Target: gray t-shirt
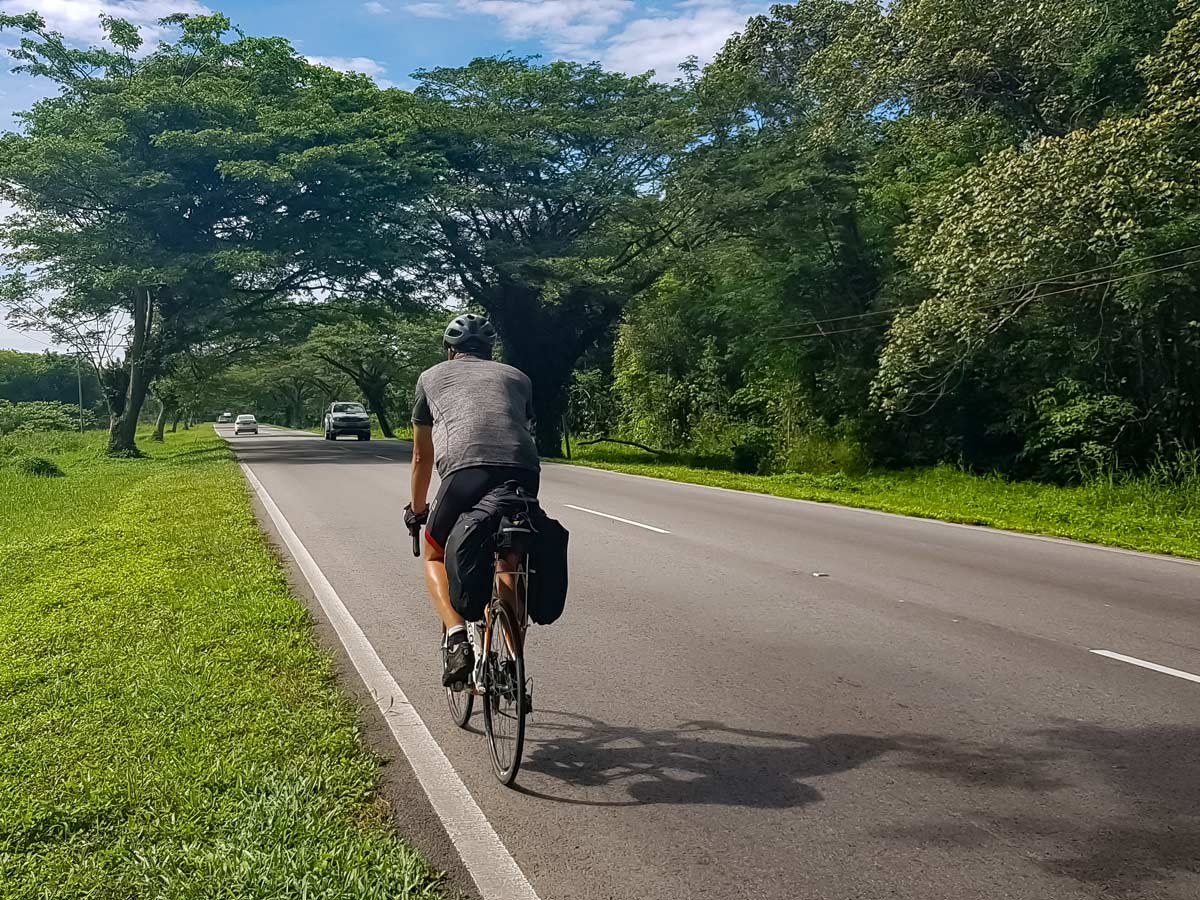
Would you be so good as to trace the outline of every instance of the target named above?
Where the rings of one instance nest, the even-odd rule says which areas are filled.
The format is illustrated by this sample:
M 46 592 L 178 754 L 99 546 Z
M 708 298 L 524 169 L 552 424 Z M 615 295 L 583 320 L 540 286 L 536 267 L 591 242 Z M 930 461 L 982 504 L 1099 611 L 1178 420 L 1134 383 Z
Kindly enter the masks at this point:
M 415 424 L 432 426 L 437 473 L 442 477 L 462 468 L 487 465 L 511 466 L 537 471 L 541 466 L 531 429 L 533 416 L 531 381 L 527 376 L 516 368 L 495 361 L 460 356 L 431 367 L 420 375 L 417 384 L 412 420 Z

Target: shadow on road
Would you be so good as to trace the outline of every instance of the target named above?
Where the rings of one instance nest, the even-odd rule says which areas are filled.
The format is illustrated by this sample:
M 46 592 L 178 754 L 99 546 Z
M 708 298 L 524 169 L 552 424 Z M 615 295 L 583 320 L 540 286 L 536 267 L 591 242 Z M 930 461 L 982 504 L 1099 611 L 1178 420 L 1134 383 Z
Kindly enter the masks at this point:
M 239 460 L 252 465 L 282 463 L 289 465 L 357 465 L 380 466 L 409 462 L 411 455 L 408 444 L 389 441 L 373 441 L 369 442 L 347 441 L 329 442 L 319 439 L 288 438 L 276 439 L 273 435 L 260 438 L 241 438 L 231 444 Z
M 733 728 L 711 721 L 692 721 L 667 730 L 610 725 L 590 717 L 564 713 L 542 713 L 530 728 L 525 768 L 578 788 L 617 787 L 625 794 L 623 804 L 716 804 L 765 808 L 789 808 L 819 801 L 824 796 L 807 781 L 856 768 L 886 753 L 899 754 L 899 765 L 967 783 L 1040 791 L 1054 790 L 1060 783 L 1038 771 L 1039 756 L 1004 748 L 961 747 L 933 736 L 913 735 L 890 737 L 848 734 L 802 736 L 779 732 Z
M 1147 887 L 1182 877 L 1200 878 L 1200 727 L 1110 729 L 1073 723 L 1022 735 L 1020 744 L 981 745 L 914 733 L 889 737 L 849 734 L 801 735 L 729 727 L 713 721 L 691 721 L 672 728 L 651 729 L 611 725 L 585 715 L 542 711 L 530 725 L 524 769 L 564 784 L 564 793 L 521 787 L 529 796 L 561 803 L 594 806 L 635 806 L 648 804 L 721 805 L 769 809 L 801 807 L 826 799 L 812 782 L 875 762 L 967 789 L 938 795 L 962 806 L 944 817 L 875 830 L 878 837 L 919 847 L 1010 852 L 1015 848 L 1052 874 L 1099 887 L 1114 897 L 1167 896 Z
M 1018 847 L 1048 872 L 1098 887 L 1105 897 L 1195 897 L 1200 883 L 1200 727 L 1111 728 L 1073 723 L 1040 730 L 1030 736 L 1041 748 L 1040 764 L 1076 774 L 1057 798 L 1034 805 L 1013 803 L 1010 797 L 981 795 L 977 803 L 952 818 L 932 819 L 916 827 L 879 830 L 876 834 L 917 844 L 965 848 Z M 1164 892 L 1172 881 L 1176 892 Z M 1176 881 L 1182 876 L 1189 887 Z

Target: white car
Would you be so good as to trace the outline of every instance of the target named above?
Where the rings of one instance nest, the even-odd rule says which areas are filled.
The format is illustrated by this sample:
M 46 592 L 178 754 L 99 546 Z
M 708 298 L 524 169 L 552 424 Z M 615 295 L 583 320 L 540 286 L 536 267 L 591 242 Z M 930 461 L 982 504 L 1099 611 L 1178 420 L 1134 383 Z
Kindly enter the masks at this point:
M 258 423 L 253 415 L 243 414 L 236 417 L 235 424 L 235 435 L 246 433 L 258 434 Z
M 324 416 L 324 435 L 326 440 L 335 440 L 341 434 L 353 434 L 361 441 L 371 440 L 371 422 L 368 412 L 362 404 L 357 402 L 337 401 L 329 406 Z
M 219 415 L 218 419 L 218 423 L 230 423 L 234 421 L 233 413 L 228 412 L 224 412 Z

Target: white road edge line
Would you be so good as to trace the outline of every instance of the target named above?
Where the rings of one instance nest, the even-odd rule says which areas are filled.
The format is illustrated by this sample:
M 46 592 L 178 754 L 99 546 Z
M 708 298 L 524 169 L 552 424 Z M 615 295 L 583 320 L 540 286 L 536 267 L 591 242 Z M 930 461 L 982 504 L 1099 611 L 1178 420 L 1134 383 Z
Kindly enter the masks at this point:
M 375 454 L 376 458 L 391 462 L 393 458 L 383 455 Z
M 598 516 L 661 534 L 671 534 L 671 532 L 660 528 L 635 521 L 587 508 L 570 504 L 562 504 L 568 508 Z
M 1090 649 L 1091 653 L 1176 677 L 1193 682 L 1200 683 L 1200 676 L 1180 670 L 1164 666 L 1151 662 L 1128 656 L 1107 650 L 1099 649 Z
M 244 475 L 258 496 L 319 601 L 347 653 L 376 703 L 484 900 L 539 900 L 537 894 L 446 757 L 446 756 L 347 608 L 266 490 L 246 463 L 239 463 Z

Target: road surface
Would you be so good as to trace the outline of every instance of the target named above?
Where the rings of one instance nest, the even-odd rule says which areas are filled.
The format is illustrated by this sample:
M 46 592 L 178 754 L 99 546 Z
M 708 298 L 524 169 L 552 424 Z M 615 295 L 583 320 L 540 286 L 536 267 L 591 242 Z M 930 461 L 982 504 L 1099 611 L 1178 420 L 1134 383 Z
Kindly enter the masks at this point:
M 532 630 L 528 653 L 535 706 L 518 793 L 493 782 L 482 736 L 454 728 L 445 709 L 436 657 L 437 626 L 399 517 L 408 495 L 408 445 L 398 442 L 323 442 L 319 437 L 273 429 L 236 439 L 221 427 L 339 595 L 540 898 L 895 899 L 1200 898 L 1200 611 L 1200 567 L 1193 563 L 947 524 L 553 465 L 544 468 L 543 502 L 571 531 L 572 596 L 561 622 Z

